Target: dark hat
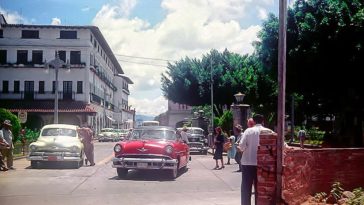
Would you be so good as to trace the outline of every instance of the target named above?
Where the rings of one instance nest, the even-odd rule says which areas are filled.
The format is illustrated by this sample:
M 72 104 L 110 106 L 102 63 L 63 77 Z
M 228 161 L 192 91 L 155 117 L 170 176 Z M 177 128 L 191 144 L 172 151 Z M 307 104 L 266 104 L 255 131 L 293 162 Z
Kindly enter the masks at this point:
M 8 126 L 12 126 L 11 121 L 9 120 L 4 120 L 3 124 Z

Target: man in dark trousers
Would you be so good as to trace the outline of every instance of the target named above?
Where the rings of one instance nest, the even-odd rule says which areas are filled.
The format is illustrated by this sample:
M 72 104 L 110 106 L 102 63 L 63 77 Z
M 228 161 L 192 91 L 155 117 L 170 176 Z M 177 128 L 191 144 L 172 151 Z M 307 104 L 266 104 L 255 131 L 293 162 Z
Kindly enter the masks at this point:
M 10 120 L 4 120 L 3 125 L 3 127 L 0 131 L 0 137 L 8 146 L 8 147 L 4 149 L 3 147 L 1 150 L 1 152 L 4 158 L 6 158 L 7 166 L 8 169 L 15 170 L 15 169 L 13 166 L 13 151 L 14 147 L 13 142 L 13 135 L 11 131 L 11 129 L 12 125 Z
M 242 152 L 241 164 L 242 170 L 241 198 L 241 205 L 251 205 L 252 186 L 254 182 L 256 188 L 257 178 L 257 152 L 259 144 L 259 137 L 261 132 L 266 132 L 271 133 L 272 131 L 270 129 L 263 127 L 264 116 L 257 114 L 252 118 L 256 124 L 252 127 L 246 129 L 243 134 L 242 138 L 239 144 L 240 149 Z M 255 190 L 255 204 L 257 204 L 257 190 Z

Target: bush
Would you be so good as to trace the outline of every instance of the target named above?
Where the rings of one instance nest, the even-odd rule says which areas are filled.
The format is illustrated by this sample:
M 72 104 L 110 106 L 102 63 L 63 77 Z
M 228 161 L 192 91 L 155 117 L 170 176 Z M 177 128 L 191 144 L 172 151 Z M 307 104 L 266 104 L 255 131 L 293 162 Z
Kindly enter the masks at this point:
M 3 108 L 0 108 L 0 120 L 1 126 L 5 119 L 12 121 L 11 122 L 12 126 L 11 132 L 12 130 L 13 136 L 13 142 L 15 142 L 19 140 L 19 132 L 21 128 L 21 125 L 19 120 L 17 116 L 13 114 L 9 111 Z

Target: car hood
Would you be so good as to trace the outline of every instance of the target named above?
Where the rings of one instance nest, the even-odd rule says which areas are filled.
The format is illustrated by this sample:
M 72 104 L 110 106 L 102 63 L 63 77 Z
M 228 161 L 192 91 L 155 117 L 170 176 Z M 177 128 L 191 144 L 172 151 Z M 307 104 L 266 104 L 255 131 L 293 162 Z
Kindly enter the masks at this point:
M 166 153 L 165 152 L 164 148 L 168 145 L 172 145 L 174 144 L 169 141 L 161 140 L 130 140 L 132 141 L 127 141 L 123 143 L 123 154 L 158 154 L 162 155 Z
M 84 147 L 83 146 L 79 138 L 75 137 L 59 136 L 49 136 L 45 137 L 39 137 L 37 141 L 30 144 L 39 147 L 47 148 L 48 147 L 62 147 L 66 148 L 74 146 L 76 146 L 80 148 Z

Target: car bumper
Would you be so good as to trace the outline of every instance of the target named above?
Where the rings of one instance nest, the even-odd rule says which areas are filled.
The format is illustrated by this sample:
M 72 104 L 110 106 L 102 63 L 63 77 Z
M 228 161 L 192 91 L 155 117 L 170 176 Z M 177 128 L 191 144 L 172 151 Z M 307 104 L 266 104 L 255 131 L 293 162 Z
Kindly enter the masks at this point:
M 27 158 L 27 160 L 32 161 L 73 161 L 78 162 L 82 160 L 80 154 L 78 153 L 58 153 L 56 154 L 52 153 L 40 152 L 36 152 L 34 153 L 30 153 Z
M 203 152 L 208 150 L 209 148 L 204 146 L 203 144 L 194 144 L 190 143 L 189 146 L 190 152 Z
M 118 168 L 137 169 L 174 169 L 178 166 L 178 161 L 175 159 L 158 159 L 138 158 L 116 158 L 116 157 L 112 159 L 113 164 L 112 165 L 113 168 Z

